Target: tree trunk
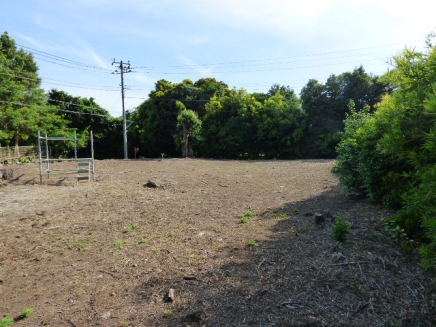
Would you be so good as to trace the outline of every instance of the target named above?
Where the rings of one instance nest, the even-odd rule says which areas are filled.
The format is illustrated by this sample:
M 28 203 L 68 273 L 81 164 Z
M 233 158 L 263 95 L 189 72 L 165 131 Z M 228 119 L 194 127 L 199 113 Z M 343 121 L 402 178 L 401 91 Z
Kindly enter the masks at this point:
M 14 157 L 19 158 L 20 156 L 19 148 L 19 144 L 20 136 L 16 135 L 15 138 L 15 142 Z
M 194 158 L 193 150 L 191 144 L 188 144 L 187 151 L 188 149 L 187 156 L 190 158 Z
M 185 158 L 188 156 L 188 132 L 185 126 L 183 126 L 183 134 L 182 151 L 182 157 Z

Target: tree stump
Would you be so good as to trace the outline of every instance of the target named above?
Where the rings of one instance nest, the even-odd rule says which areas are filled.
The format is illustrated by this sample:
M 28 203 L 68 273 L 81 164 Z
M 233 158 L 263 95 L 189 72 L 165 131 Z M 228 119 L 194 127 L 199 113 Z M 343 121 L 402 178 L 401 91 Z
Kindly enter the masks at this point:
M 324 216 L 323 214 L 318 212 L 319 213 L 316 213 L 314 214 L 315 218 L 315 223 L 318 225 L 324 222 L 325 220 Z
M 175 293 L 174 289 L 169 289 L 167 297 L 169 303 L 170 302 L 174 302 L 175 297 Z
M 10 180 L 15 179 L 23 175 L 24 174 L 24 170 L 21 168 L 0 168 L 0 179 Z

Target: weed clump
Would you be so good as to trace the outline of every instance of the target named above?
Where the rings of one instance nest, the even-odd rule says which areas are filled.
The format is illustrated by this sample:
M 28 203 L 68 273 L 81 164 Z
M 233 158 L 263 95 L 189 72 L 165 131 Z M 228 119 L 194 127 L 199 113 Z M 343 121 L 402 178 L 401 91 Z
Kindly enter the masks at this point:
M 343 243 L 347 241 L 350 230 L 349 223 L 346 219 L 342 217 L 339 217 L 335 219 L 335 223 L 332 230 L 336 241 L 339 242 Z

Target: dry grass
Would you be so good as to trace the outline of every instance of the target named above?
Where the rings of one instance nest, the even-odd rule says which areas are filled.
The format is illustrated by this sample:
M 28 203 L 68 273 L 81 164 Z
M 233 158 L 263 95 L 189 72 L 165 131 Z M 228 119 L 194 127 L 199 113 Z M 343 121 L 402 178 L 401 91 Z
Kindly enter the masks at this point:
M 349 200 L 330 172 L 333 162 L 325 160 L 301 161 L 227 161 L 166 159 L 162 161 L 97 161 L 96 183 L 75 185 L 74 179 L 53 176 L 40 186 L 37 165 L 26 165 L 26 175 L 0 188 L 0 314 L 14 316 L 29 306 L 34 308 L 33 315 L 15 325 L 24 326 L 434 326 L 436 312 L 434 279 L 422 271 L 411 256 L 406 256 L 387 235 L 378 220 L 389 213 L 365 203 Z M 332 232 L 333 222 L 328 219 L 318 226 L 309 214 L 328 209 L 333 215 L 345 217 L 351 224 L 351 233 L 347 244 L 336 244 Z M 143 187 L 150 179 L 164 187 L 155 189 Z M 169 289 L 175 289 L 175 302 L 169 302 L 166 296 Z M 240 220 L 249 210 L 253 215 L 243 224 Z

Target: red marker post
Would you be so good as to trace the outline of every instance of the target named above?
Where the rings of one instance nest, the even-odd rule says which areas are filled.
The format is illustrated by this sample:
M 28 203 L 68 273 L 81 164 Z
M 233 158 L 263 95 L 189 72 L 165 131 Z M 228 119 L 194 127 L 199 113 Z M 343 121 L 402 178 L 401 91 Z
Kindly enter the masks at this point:
M 134 159 L 137 159 L 137 153 L 139 152 L 139 148 L 138 147 L 134 147 Z

